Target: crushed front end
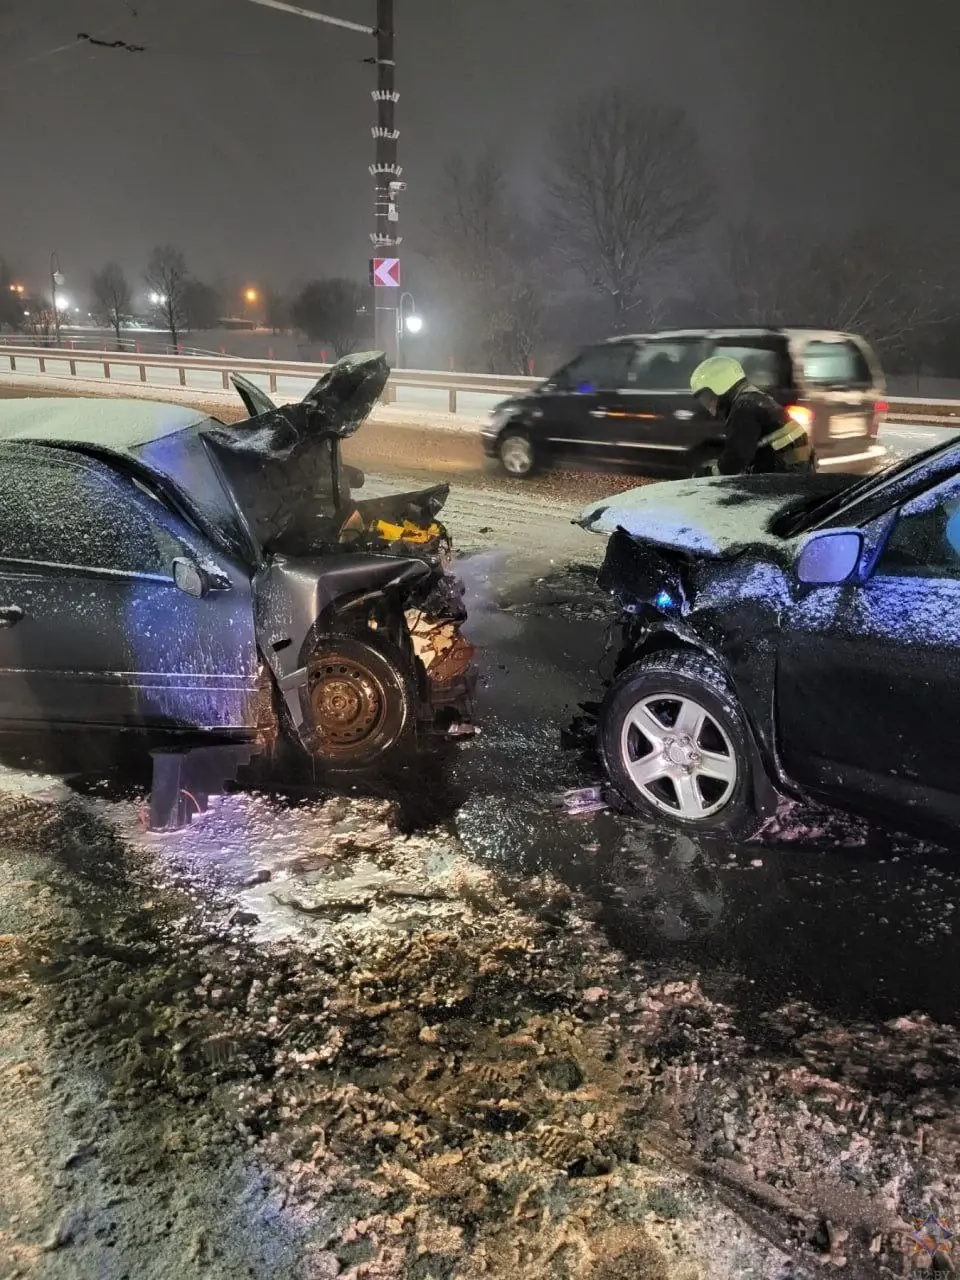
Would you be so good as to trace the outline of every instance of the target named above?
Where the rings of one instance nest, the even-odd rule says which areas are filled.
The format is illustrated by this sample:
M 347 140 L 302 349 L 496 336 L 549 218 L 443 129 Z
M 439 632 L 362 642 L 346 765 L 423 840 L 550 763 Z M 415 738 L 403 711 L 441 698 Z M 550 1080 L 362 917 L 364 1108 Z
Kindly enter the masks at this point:
M 433 571 L 405 602 L 404 619 L 420 677 L 421 729 L 453 736 L 466 736 L 475 732 L 475 694 L 477 682 L 474 647 L 461 632 L 467 618 L 463 582 L 452 573 L 452 543 L 446 527 L 436 519 L 449 493 L 449 486 L 441 485 L 427 490 L 356 503 L 350 517 L 344 523 L 339 540 L 341 545 L 374 554 L 422 560 Z
M 258 388 L 235 378 L 252 415 L 248 422 L 207 432 L 207 445 L 260 553 L 258 600 L 260 645 L 295 730 L 322 757 L 330 715 L 346 715 L 353 704 L 369 706 L 371 724 L 380 716 L 377 687 L 388 701 L 386 720 L 396 711 L 396 739 L 406 738 L 406 689 L 415 684 L 417 730 L 452 735 L 473 733 L 476 678 L 472 647 L 460 631 L 466 619 L 463 584 L 452 574 L 451 540 L 437 517 L 449 494 L 449 485 L 365 500 L 356 497 L 366 478 L 341 460 L 341 443 L 359 429 L 382 394 L 389 370 L 381 353 L 368 353 L 343 359 L 297 404 L 274 406 Z M 396 665 L 400 682 L 384 675 L 384 659 Z M 383 652 L 359 654 L 354 642 L 377 647 Z M 355 761 L 361 764 L 362 744 L 358 739 Z M 370 754 L 384 754 L 373 743 Z

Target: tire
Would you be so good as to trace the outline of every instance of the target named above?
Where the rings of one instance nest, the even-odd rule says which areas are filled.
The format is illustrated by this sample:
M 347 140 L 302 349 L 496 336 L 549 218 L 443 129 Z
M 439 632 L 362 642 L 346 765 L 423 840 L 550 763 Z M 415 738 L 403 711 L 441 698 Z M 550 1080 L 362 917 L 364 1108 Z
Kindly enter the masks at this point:
M 720 833 L 744 838 L 755 833 L 763 822 L 755 803 L 752 777 L 753 759 L 743 712 L 724 672 L 710 658 L 692 652 L 665 652 L 645 658 L 628 668 L 609 689 L 600 711 L 598 730 L 601 755 L 613 787 L 630 806 L 647 817 L 669 822 L 691 833 Z
M 536 449 L 530 436 L 527 432 L 517 428 L 506 428 L 497 441 L 497 451 L 501 469 L 512 478 L 526 479 L 535 474 L 539 464 Z
M 401 652 L 385 641 L 338 634 L 322 636 L 308 664 L 308 680 L 300 694 L 304 717 L 301 739 L 315 759 L 329 769 L 345 772 L 383 763 L 407 747 L 415 731 L 417 698 L 415 674 Z

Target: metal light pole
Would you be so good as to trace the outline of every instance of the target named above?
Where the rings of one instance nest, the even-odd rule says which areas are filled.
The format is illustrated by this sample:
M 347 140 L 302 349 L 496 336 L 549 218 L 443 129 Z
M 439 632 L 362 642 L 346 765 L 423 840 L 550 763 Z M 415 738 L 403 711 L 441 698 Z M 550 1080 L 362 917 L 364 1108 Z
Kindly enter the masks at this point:
M 394 27 L 395 15 L 394 0 L 377 0 L 376 53 L 377 87 L 373 94 L 377 107 L 377 123 L 372 132 L 375 139 L 375 161 L 370 170 L 375 182 L 375 228 L 371 238 L 377 256 L 392 256 L 403 240 L 398 234 L 399 217 L 396 198 L 406 187 L 401 181 L 402 169 L 397 162 L 399 132 L 396 127 L 396 105 L 399 99 L 396 88 L 395 35 Z M 395 289 L 374 286 L 375 330 L 375 346 L 386 353 L 388 365 L 395 366 L 399 359 L 398 308 Z
M 59 347 L 61 338 L 60 328 L 59 309 L 57 299 L 57 287 L 65 283 L 65 278 L 60 268 L 59 258 L 57 252 L 52 252 L 50 258 L 50 272 L 56 343 Z
M 372 95 L 377 106 L 376 123 L 372 129 L 375 145 L 375 161 L 369 168 L 374 180 L 374 230 L 370 236 L 375 256 L 394 256 L 403 239 L 398 234 L 397 196 L 406 188 L 401 179 L 402 169 L 397 162 L 399 133 L 395 121 L 398 95 L 395 85 L 395 0 L 376 0 L 376 26 L 372 27 L 313 11 L 285 0 L 251 0 L 261 6 L 373 36 L 376 40 L 376 56 L 365 60 L 376 66 L 376 87 Z M 395 365 L 398 358 L 398 308 L 395 288 L 373 286 L 375 345 L 386 353 L 388 364 Z

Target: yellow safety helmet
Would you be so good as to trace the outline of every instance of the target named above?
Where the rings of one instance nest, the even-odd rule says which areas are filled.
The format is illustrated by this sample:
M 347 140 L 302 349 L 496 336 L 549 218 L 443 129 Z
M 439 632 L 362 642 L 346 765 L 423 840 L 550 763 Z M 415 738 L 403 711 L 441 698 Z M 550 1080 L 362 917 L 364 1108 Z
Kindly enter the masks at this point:
M 690 383 L 692 392 L 696 397 L 707 391 L 717 397 L 721 397 L 746 378 L 745 371 L 739 362 L 729 357 L 721 356 L 713 356 L 703 361 L 693 372 Z

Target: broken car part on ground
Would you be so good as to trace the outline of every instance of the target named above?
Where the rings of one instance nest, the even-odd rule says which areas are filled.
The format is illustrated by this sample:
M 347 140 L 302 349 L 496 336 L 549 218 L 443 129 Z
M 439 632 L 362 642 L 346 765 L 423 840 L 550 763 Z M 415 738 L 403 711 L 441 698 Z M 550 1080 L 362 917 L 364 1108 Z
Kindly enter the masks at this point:
M 599 581 L 620 605 L 619 648 L 597 721 L 600 753 L 616 791 L 641 811 L 701 831 L 748 832 L 774 810 L 777 792 L 811 797 L 903 824 L 955 831 L 960 823 L 960 628 L 960 447 L 953 440 L 859 482 L 850 476 L 749 476 L 674 482 L 622 493 L 586 508 L 581 526 L 610 536 Z
M 340 443 L 359 429 L 380 395 L 389 372 L 381 355 L 360 355 L 339 362 L 299 404 L 278 407 L 246 379 L 235 379 L 252 417 L 229 427 L 196 411 L 140 400 L 25 399 L 0 402 L 0 471 L 5 499 L 0 516 L 0 726 L 4 729 L 140 729 L 187 746 L 218 740 L 270 744 L 282 736 L 305 748 L 325 766 L 343 770 L 383 762 L 420 733 L 461 729 L 473 720 L 472 650 L 459 631 L 466 616 L 462 588 L 450 574 L 450 539 L 436 518 L 448 494 L 447 486 L 365 502 L 353 498 L 363 474 L 340 463 Z

